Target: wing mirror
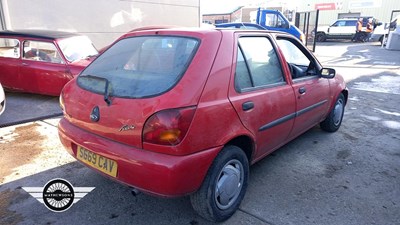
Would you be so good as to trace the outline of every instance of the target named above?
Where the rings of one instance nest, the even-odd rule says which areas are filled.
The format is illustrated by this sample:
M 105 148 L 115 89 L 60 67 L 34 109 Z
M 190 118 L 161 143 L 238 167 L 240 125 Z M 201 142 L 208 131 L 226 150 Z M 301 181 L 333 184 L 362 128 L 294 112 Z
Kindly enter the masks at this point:
M 329 68 L 322 68 L 320 72 L 320 76 L 323 78 L 325 78 L 330 79 L 335 77 L 336 73 L 335 69 Z

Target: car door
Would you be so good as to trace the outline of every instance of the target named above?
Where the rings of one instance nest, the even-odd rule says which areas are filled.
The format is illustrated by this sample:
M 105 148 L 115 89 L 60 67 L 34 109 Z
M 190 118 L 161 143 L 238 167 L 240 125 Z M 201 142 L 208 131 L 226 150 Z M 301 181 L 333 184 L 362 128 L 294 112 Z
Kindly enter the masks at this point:
M 261 24 L 265 24 L 265 25 L 268 30 L 272 30 L 284 32 L 288 32 L 287 31 L 289 27 L 289 22 L 278 13 L 276 12 L 263 12 L 261 19 Z
M 19 76 L 22 81 L 24 90 L 28 92 L 50 95 L 59 95 L 63 87 L 72 77 L 67 71 L 66 63 L 61 57 L 60 53 L 53 43 L 49 41 L 30 40 L 26 40 L 23 42 L 22 63 Z
M 277 36 L 277 43 L 281 50 L 291 69 L 292 81 L 292 85 L 296 98 L 296 116 L 293 129 L 290 135 L 290 138 L 297 136 L 320 122 L 326 114 L 328 110 L 330 102 L 329 95 L 330 97 L 330 91 L 329 80 L 319 76 L 319 72 L 322 68 L 318 61 L 315 58 L 301 43 L 292 37 L 284 36 Z
M 283 144 L 289 134 L 294 122 L 295 104 L 295 97 L 293 90 L 284 74 L 281 61 L 270 37 L 266 36 L 237 36 L 237 46 L 235 54 L 235 63 L 234 80 L 229 91 L 229 98 L 243 124 L 255 137 L 256 145 L 255 159 L 260 158 Z
M 357 22 L 356 20 L 348 20 L 347 22 L 346 20 L 345 26 L 343 28 L 342 34 L 343 36 L 347 36 L 349 37 L 355 34 Z
M 5 87 L 12 89 L 19 90 L 21 89 L 18 75 L 19 73 L 19 68 L 21 63 L 20 54 L 20 42 L 17 38 L 7 37 L 0 37 L 0 83 Z

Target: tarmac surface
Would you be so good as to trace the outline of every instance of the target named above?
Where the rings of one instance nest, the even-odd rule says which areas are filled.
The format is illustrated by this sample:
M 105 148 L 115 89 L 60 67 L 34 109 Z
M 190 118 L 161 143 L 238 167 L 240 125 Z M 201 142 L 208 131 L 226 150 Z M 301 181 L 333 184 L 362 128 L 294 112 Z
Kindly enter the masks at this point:
M 383 49 L 378 43 L 332 42 L 318 44 L 316 54 L 323 66 L 335 68 L 347 81 L 350 95 L 342 126 L 337 133 L 325 133 L 317 126 L 310 130 L 251 167 L 249 184 L 247 192 L 239 210 L 228 220 L 222 224 L 349 224 L 368 224 L 387 225 L 400 224 L 400 56 L 400 52 Z M 57 131 L 58 118 L 34 120 L 38 117 L 50 117 L 59 113 L 58 98 L 12 93 L 7 93 L 7 110 L 0 118 L 0 125 L 21 120 L 33 120 L 34 122 L 0 128 L 0 224 L 186 224 L 190 225 L 205 224 L 213 224 L 199 217 L 193 210 L 188 197 L 165 199 L 142 194 L 135 197 L 130 194 L 130 189 L 106 178 L 87 168 L 68 155 L 59 142 Z M 25 191 L 22 187 L 43 187 L 50 179 L 61 178 L 68 180 L 74 187 L 95 187 L 95 189 L 66 211 L 61 213 L 52 212 Z

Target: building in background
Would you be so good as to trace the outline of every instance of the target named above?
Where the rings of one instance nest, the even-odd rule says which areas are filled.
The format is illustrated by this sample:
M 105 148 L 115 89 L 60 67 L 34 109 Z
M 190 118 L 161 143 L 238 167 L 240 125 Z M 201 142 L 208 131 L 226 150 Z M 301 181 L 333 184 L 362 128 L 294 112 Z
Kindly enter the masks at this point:
M 347 18 L 368 17 L 373 17 L 382 22 L 389 22 L 393 10 L 400 10 L 400 0 L 306 0 L 299 4 L 297 10 L 298 12 L 311 11 L 319 9 L 320 10 L 319 17 L 319 25 L 329 25 L 336 21 L 337 19 L 342 18 Z
M 242 6 L 238 6 L 230 9 L 227 9 L 227 11 L 215 11 L 206 13 L 202 15 L 202 17 L 203 23 L 214 24 L 226 23 L 235 22 L 244 22 L 242 19 Z
M 303 1 L 287 0 L 266 0 L 262 1 L 258 0 L 247 0 L 245 5 L 241 7 L 218 12 L 210 13 L 204 12 L 203 19 L 212 23 L 219 22 L 222 18 L 224 22 L 254 22 L 255 15 L 253 15 L 259 7 L 267 9 L 273 9 L 281 11 L 288 19 L 290 21 L 294 23 L 296 12 L 306 12 L 320 10 L 319 17 L 319 25 L 329 25 L 336 21 L 339 18 L 353 18 L 371 16 L 382 22 L 390 22 L 392 10 L 400 10 L 400 0 L 307 0 Z
M 146 1 L 124 0 L 71 0 L 67 1 L 63 0 L 42 0 L 38 1 L 26 0 L 0 0 L 0 23 L 1 29 L 40 29 L 78 32 L 89 36 L 98 49 L 110 44 L 110 43 L 123 34 L 131 30 L 139 27 L 155 25 L 172 25 L 194 27 L 200 27 L 200 0 L 158 0 Z

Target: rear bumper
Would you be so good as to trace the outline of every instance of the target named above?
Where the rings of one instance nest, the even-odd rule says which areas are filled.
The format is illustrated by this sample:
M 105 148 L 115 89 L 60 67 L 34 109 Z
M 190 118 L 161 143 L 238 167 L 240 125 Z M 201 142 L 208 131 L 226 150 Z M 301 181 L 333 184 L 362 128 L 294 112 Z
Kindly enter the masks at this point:
M 63 118 L 58 125 L 59 136 L 62 143 L 69 153 L 76 158 L 77 147 L 78 145 L 98 154 L 113 160 L 117 162 L 118 166 L 117 178 L 105 174 L 89 166 L 90 168 L 118 181 L 148 193 L 160 196 L 169 197 L 183 196 L 194 192 L 199 188 L 212 162 L 222 147 L 217 147 L 205 150 L 197 153 L 184 156 L 175 156 L 158 153 L 136 148 L 106 139 L 83 130 L 73 125 Z

